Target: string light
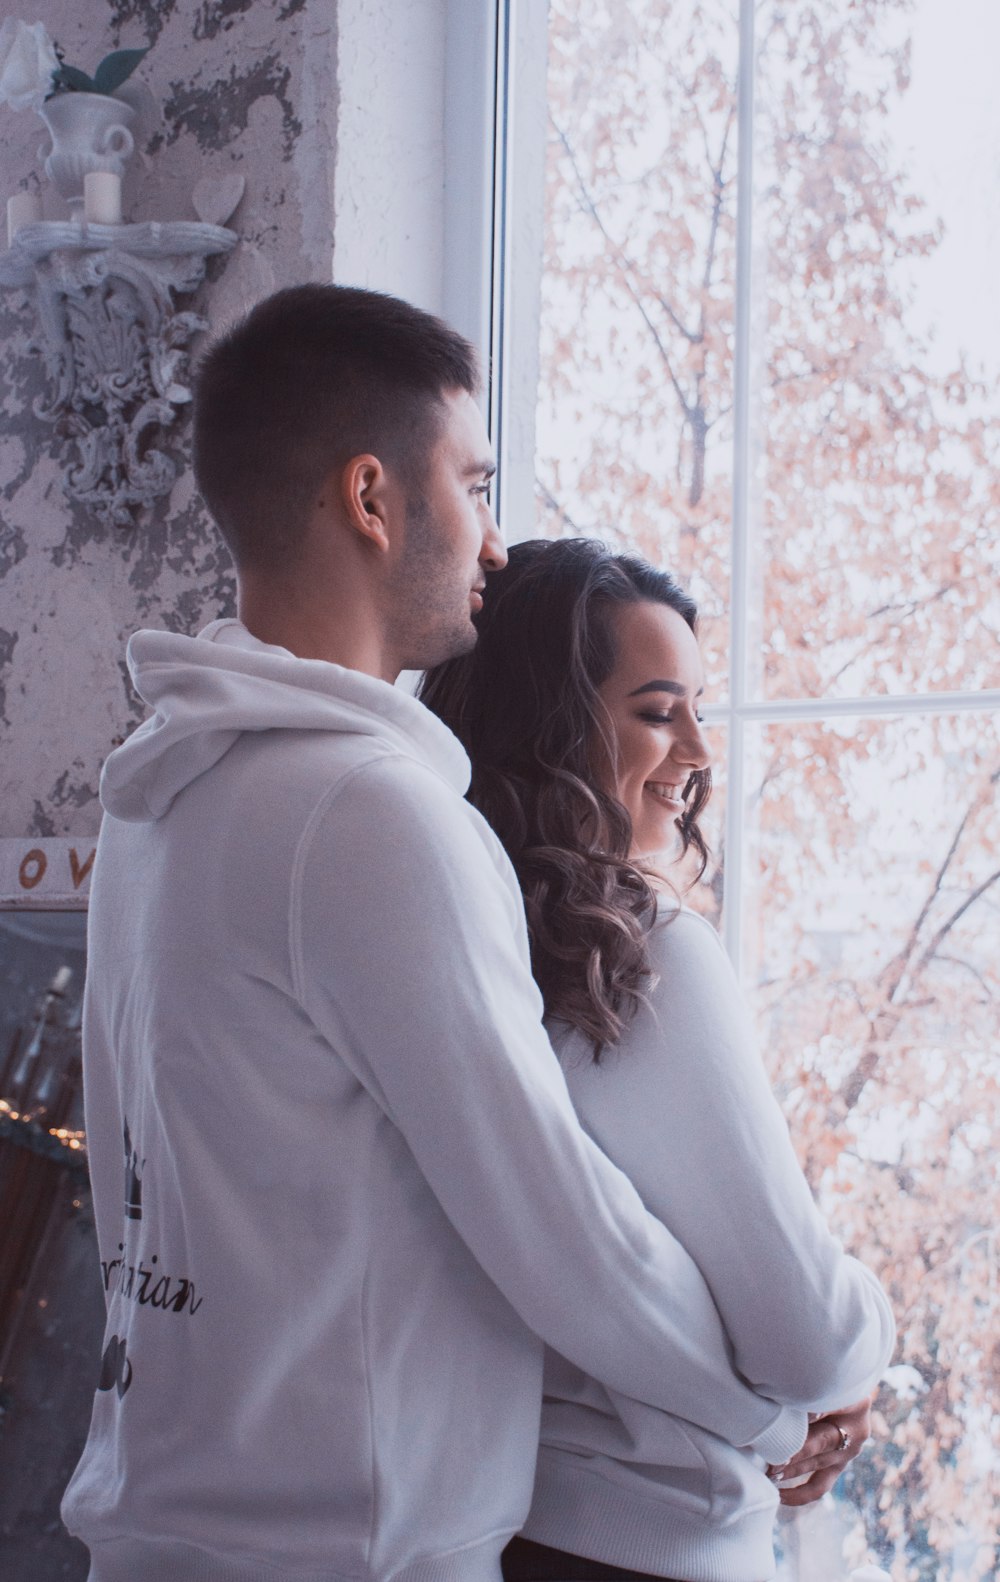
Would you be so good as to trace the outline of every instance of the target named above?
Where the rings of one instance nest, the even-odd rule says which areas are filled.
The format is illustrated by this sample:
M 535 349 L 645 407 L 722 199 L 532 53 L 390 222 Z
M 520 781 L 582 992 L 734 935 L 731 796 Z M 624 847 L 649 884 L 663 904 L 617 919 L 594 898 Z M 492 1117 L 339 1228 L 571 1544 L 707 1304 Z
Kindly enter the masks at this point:
M 0 1098 L 0 1136 L 18 1146 L 22 1146 L 57 1163 L 69 1163 L 68 1156 L 75 1155 L 72 1168 L 80 1169 L 86 1157 L 86 1135 L 83 1130 L 75 1131 L 65 1127 L 46 1128 L 37 1121 L 15 1109 L 9 1101 Z

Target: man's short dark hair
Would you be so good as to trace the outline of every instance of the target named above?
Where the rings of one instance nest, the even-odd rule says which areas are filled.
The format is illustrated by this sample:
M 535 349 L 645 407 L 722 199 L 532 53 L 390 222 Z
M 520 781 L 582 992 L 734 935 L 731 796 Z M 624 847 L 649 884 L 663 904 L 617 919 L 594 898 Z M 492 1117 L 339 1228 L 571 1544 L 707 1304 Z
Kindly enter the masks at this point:
M 356 455 L 370 453 L 418 486 L 426 456 L 437 436 L 446 391 L 478 392 L 479 372 L 475 349 L 442 321 L 397 298 L 365 290 L 318 283 L 284 289 L 265 299 L 210 347 L 199 365 L 194 394 L 194 462 L 196 482 L 239 566 L 275 567 L 295 556 L 324 477 Z

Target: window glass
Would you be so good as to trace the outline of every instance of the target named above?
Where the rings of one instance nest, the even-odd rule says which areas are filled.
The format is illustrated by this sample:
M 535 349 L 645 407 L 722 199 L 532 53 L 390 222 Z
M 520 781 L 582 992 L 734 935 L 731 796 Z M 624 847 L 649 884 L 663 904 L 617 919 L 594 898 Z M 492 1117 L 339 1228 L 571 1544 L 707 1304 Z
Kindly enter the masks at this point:
M 535 469 L 538 533 L 598 535 L 676 572 L 700 602 L 716 792 L 703 820 L 714 854 L 690 900 L 736 943 L 761 1042 L 806 1171 L 836 1232 L 884 1278 L 900 1324 L 900 1347 L 876 1406 L 877 1441 L 822 1503 L 778 1524 L 784 1582 L 843 1582 L 853 1564 L 880 1563 L 897 1582 L 974 1582 L 996 1575 L 998 1518 L 997 1187 L 1000 735 L 994 708 L 1000 677 L 1000 422 L 1000 207 L 1000 122 L 994 105 L 1000 12 L 989 0 L 769 0 L 754 5 L 754 144 L 750 169 L 752 269 L 737 280 L 737 178 L 751 151 L 738 145 L 739 0 L 550 0 L 547 153 Z M 748 542 L 733 538 L 734 362 L 742 313 L 750 325 Z M 940 709 L 942 692 L 964 695 L 963 707 Z M 726 824 L 726 785 L 738 799 Z
M 1000 12 L 990 0 L 869 0 L 853 5 L 767 0 L 756 8 L 757 67 L 754 166 L 755 500 L 758 616 L 749 662 L 749 687 L 768 697 L 906 693 L 997 686 L 1000 625 L 997 389 L 1000 378 L 1000 208 L 997 203 L 1000 138 L 994 64 L 1000 51 Z
M 735 5 L 657 0 L 612 7 L 594 0 L 553 0 L 550 10 L 548 85 L 548 147 L 536 465 L 538 532 L 553 536 L 589 534 L 638 549 L 686 579 L 700 602 L 707 673 L 715 695 L 725 688 L 730 552 L 735 183 L 737 145 L 735 84 L 737 37 Z
M 802 1161 L 833 1230 L 880 1275 L 892 1301 L 900 1336 L 897 1359 L 878 1400 L 876 1448 L 851 1466 L 838 1493 L 864 1513 L 853 1542 L 875 1541 L 882 1559 L 897 1557 L 897 1577 L 992 1576 L 998 1425 L 989 1408 L 996 1379 L 996 1227 L 1000 1219 L 1000 1097 L 996 1056 L 997 1003 L 1000 998 L 1000 810 L 995 792 L 1000 755 L 989 717 L 966 715 L 765 725 L 751 730 L 747 759 L 758 795 L 748 858 L 753 882 L 747 888 L 749 965 L 763 1051 Z

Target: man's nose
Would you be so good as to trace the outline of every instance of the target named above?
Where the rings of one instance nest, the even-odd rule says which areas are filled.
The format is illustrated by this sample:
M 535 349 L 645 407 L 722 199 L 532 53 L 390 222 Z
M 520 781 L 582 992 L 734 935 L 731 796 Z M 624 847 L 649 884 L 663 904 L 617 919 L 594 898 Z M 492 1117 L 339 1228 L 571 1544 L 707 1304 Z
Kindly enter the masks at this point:
M 494 515 L 490 509 L 489 514 L 489 526 L 484 534 L 482 548 L 479 561 L 485 571 L 496 571 L 506 566 L 508 558 L 507 550 Z

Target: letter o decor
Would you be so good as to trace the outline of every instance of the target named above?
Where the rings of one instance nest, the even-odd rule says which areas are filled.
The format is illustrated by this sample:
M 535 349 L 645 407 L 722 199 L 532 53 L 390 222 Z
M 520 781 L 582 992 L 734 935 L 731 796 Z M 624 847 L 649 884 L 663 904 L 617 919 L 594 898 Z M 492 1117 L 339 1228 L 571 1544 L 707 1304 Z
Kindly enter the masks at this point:
M 97 836 L 40 836 L 33 830 L 18 837 L 0 837 L 0 914 L 9 910 L 38 909 L 74 912 L 85 911 L 96 854 Z
M 36 847 L 26 853 L 20 863 L 18 876 L 21 887 L 26 890 L 31 890 L 41 881 L 45 874 L 47 867 L 47 859 L 45 853 Z

